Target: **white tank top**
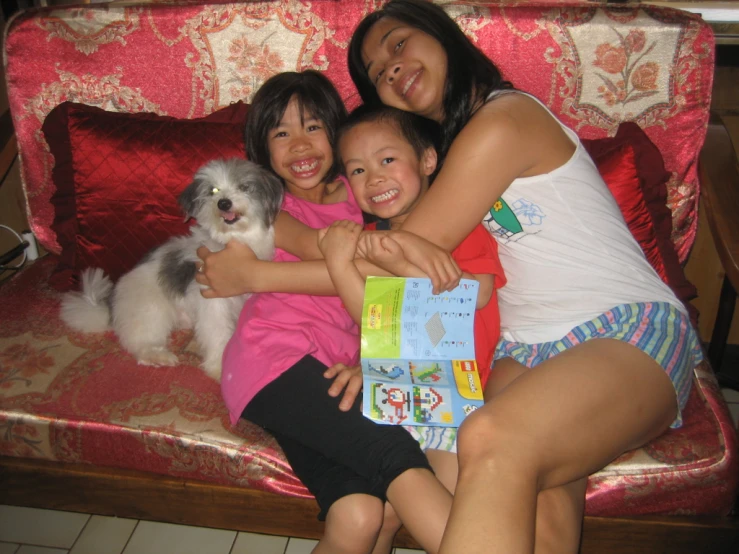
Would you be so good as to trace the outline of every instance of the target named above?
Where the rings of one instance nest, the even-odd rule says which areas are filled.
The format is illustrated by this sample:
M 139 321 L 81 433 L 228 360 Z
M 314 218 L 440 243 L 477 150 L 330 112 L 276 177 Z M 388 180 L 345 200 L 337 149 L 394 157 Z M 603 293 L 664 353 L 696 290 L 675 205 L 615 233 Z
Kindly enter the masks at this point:
M 515 179 L 483 220 L 483 224 L 498 241 L 500 258 L 508 283 L 498 291 L 501 319 L 501 335 L 508 340 L 529 343 L 547 342 L 560 339 L 575 327 L 592 319 L 618 305 L 639 302 L 668 302 L 685 314 L 685 308 L 653 269 L 627 227 L 619 208 L 593 162 L 575 133 L 557 120 L 576 147 L 576 151 L 565 164 L 547 174 Z M 556 119 L 546 106 L 533 96 L 527 95 L 534 99 Z M 517 91 L 502 91 L 497 93 L 523 93 Z

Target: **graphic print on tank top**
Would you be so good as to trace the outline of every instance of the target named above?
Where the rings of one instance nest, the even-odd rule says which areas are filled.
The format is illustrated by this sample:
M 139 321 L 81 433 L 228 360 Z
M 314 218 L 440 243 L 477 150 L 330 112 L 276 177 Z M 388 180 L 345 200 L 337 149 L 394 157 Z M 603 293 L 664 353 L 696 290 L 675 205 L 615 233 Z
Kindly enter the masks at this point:
M 541 226 L 546 216 L 542 209 L 536 204 L 521 196 L 510 205 L 501 197 L 493 205 L 482 221 L 483 225 L 502 242 L 517 241 L 527 235 L 537 233 L 537 231 L 531 228 Z M 527 227 L 525 231 L 523 225 Z

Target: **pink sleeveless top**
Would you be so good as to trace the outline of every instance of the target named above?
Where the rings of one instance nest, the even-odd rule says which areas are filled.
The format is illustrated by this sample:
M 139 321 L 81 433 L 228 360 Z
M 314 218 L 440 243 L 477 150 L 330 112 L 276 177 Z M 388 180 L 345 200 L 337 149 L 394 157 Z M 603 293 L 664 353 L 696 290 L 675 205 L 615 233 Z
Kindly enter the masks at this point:
M 246 406 L 260 390 L 308 354 L 328 366 L 335 363 L 356 364 L 359 358 L 358 329 L 338 297 L 277 293 L 259 293 L 250 297 L 243 308 L 234 334 L 224 351 L 221 387 L 223 397 L 229 411 L 232 424 L 237 422 Z M 362 214 L 347 182 L 342 177 L 347 193 L 347 201 L 333 204 L 315 204 L 289 194 L 285 195 L 282 209 L 308 226 L 316 229 L 328 226 L 335 221 L 345 219 L 362 224 Z M 300 261 L 297 257 L 277 248 L 274 260 L 286 263 Z

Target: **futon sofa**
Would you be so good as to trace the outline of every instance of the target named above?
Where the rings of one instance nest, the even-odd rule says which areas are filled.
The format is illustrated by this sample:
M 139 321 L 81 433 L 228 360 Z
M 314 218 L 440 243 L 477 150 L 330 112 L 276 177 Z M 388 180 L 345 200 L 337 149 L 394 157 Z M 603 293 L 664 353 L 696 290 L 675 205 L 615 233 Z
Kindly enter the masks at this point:
M 315 68 L 331 78 L 350 109 L 360 102 L 346 69 L 346 48 L 355 25 L 381 1 L 283 0 L 235 3 L 177 0 L 172 2 L 105 4 L 25 10 L 6 24 L 4 59 L 8 93 L 31 229 L 49 255 L 28 264 L 0 288 L 0 503 L 50 508 L 303 537 L 321 536 L 315 503 L 293 474 L 273 439 L 258 427 L 242 422 L 232 429 L 216 383 L 199 369 L 200 358 L 189 330 L 175 331 L 171 345 L 181 364 L 175 367 L 154 368 L 137 365 L 112 333 L 84 334 L 72 331 L 59 320 L 60 294 L 77 286 L 81 268 L 99 266 L 115 277 L 130 269 L 147 250 L 187 228 L 175 199 L 199 165 L 214 157 L 244 157 L 243 128 L 251 97 L 262 82 L 275 72 Z M 653 267 L 687 305 L 696 293 L 682 271 L 696 236 L 698 207 L 710 170 L 699 177 L 699 161 L 709 123 L 715 44 L 711 29 L 697 15 L 639 4 L 551 2 L 443 2 L 445 8 L 516 86 L 537 96 L 583 138 Z M 614 461 L 589 479 L 582 551 L 588 553 L 629 552 L 739 552 L 739 524 L 733 513 L 739 477 L 736 432 L 708 361 L 697 367 L 683 426 Z M 727 151 L 725 134 L 717 134 L 722 146 L 707 143 L 703 155 Z M 736 161 L 712 178 L 736 180 Z M 397 545 L 416 546 L 408 534 L 400 533 Z

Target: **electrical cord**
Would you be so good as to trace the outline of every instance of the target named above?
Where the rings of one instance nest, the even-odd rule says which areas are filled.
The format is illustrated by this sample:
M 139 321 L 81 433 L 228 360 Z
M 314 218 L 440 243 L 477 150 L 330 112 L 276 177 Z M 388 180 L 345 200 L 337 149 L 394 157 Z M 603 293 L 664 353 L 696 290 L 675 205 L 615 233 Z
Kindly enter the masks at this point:
M 22 236 L 10 227 L 0 224 L 0 228 L 5 229 L 14 235 L 18 239 L 19 244 L 4 254 L 0 255 L 0 271 L 16 271 L 23 267 L 27 259 L 26 248 L 28 248 L 29 244 Z M 15 266 L 6 266 L 7 263 L 17 258 L 22 254 L 23 258 L 19 264 Z

